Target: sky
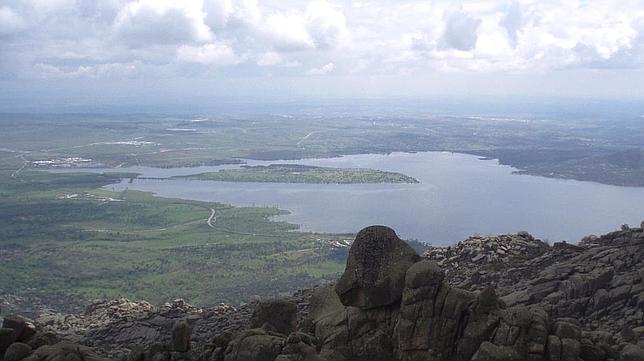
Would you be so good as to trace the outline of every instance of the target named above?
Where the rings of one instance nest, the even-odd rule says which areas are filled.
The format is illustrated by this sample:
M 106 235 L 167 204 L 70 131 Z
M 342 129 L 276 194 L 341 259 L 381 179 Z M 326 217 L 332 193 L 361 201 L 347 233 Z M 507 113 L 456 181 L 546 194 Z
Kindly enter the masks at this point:
M 91 0 L 0 0 L 0 109 L 17 104 L 45 102 L 75 103 L 108 101 L 126 98 L 161 102 L 192 97 L 229 96 L 274 97 L 349 97 L 524 96 L 582 97 L 644 99 L 644 0 L 592 1 L 511 0 L 507 1 L 323 0 L 307 1 L 285 0 Z

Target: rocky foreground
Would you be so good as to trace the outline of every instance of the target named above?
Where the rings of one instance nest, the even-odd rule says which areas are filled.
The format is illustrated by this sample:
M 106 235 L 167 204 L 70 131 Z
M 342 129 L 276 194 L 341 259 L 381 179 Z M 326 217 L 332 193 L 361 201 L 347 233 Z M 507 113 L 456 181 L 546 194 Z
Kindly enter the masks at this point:
M 451 247 L 432 249 L 420 256 L 388 227 L 372 226 L 361 231 L 351 247 L 345 271 L 337 283 L 299 292 L 287 299 L 259 301 L 237 308 L 225 305 L 204 309 L 193 307 L 180 300 L 160 306 L 125 300 L 102 301 L 91 305 L 81 315 L 63 315 L 52 312 L 43 312 L 32 322 L 16 316 L 5 317 L 0 333 L 0 352 L 3 361 L 98 361 L 109 358 L 127 361 L 296 361 L 490 360 L 595 361 L 644 361 L 644 229 L 628 228 L 599 237 L 588 237 L 576 244 L 556 243 L 551 246 L 525 233 L 488 237 L 472 237 Z

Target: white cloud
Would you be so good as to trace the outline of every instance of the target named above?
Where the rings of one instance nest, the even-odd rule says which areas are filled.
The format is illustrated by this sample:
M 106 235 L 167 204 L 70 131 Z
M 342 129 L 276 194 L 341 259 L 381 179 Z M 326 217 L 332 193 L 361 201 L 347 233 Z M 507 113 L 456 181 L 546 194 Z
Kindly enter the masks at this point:
M 100 79 L 127 78 L 135 76 L 141 66 L 141 62 L 131 62 L 129 63 L 109 63 L 93 65 L 83 65 L 75 67 L 62 67 L 44 63 L 35 64 L 34 69 L 40 77 L 45 78 L 95 78 Z
M 205 14 L 205 20 L 207 25 L 212 29 L 221 29 L 226 27 L 228 20 L 233 13 L 234 9 L 232 0 L 207 0 L 203 2 L 203 10 Z
M 200 46 L 194 46 L 186 45 L 180 46 L 177 50 L 177 58 L 179 61 L 191 63 L 198 63 L 206 65 L 228 65 L 240 63 L 240 59 L 235 54 L 232 48 L 226 44 L 214 43 L 210 43 Z
M 513 0 L 508 9 L 507 12 L 501 20 L 501 24 L 506 30 L 510 39 L 512 46 L 516 47 L 518 40 L 518 33 L 523 24 L 523 16 L 520 2 L 516 0 Z
M 203 0 L 203 10 L 206 15 L 206 24 L 215 31 L 231 27 L 246 25 L 254 25 L 259 22 L 261 15 L 257 0 Z
M 110 67 L 96 64 L 135 64 L 136 74 L 150 74 L 159 69 L 177 77 L 208 76 L 209 69 L 198 65 L 231 65 L 229 74 L 244 74 L 250 76 L 299 76 L 324 74 L 397 75 L 425 75 L 437 72 L 482 72 L 542 73 L 554 70 L 603 69 L 644 69 L 644 7 L 641 0 L 601 1 L 510 0 L 501 2 L 490 0 L 462 1 L 456 9 L 452 2 L 411 0 L 403 1 L 367 0 L 348 2 L 341 0 L 316 0 L 308 2 L 289 0 L 121 0 L 4 0 L 0 6 L 0 50 L 3 77 L 30 77 L 35 68 L 48 69 L 50 75 L 96 77 L 122 76 L 105 71 Z M 320 67 L 322 59 L 333 59 L 332 63 Z
M 346 39 L 348 35 L 348 31 L 344 14 L 329 3 L 325 1 L 314 1 L 307 6 L 305 18 L 306 28 L 314 42 L 316 47 L 321 48 L 334 48 L 340 46 Z
M 302 65 L 299 61 L 293 60 L 286 60 L 282 54 L 273 51 L 269 51 L 259 55 L 256 60 L 256 65 L 263 67 L 271 66 L 290 67 L 298 67 Z
M 282 51 L 299 51 L 311 49 L 315 47 L 314 41 L 308 32 L 300 13 L 296 12 L 287 12 L 274 14 L 268 17 L 265 25 L 271 41 L 275 49 Z
M 24 19 L 11 8 L 7 6 L 2 6 L 0 9 L 0 35 L 11 34 L 24 29 L 25 25 Z
M 478 37 L 477 33 L 481 20 L 477 19 L 462 11 L 457 11 L 448 15 L 445 21 L 445 29 L 442 39 L 445 46 L 453 49 L 465 51 L 471 50 L 476 46 L 476 42 Z
M 114 31 L 117 37 L 132 47 L 143 47 L 153 45 L 178 45 L 186 43 L 193 43 L 206 42 L 212 39 L 212 34 L 209 27 L 204 22 L 205 15 L 201 9 L 201 2 L 188 0 L 179 2 L 164 0 L 139 0 L 125 5 L 117 15 L 114 24 Z
M 256 62 L 258 66 L 272 66 L 281 64 L 283 61 L 283 59 L 281 55 L 275 52 L 267 52 L 262 54 L 258 57 L 257 62 Z
M 349 35 L 344 14 L 328 2 L 324 1 L 315 1 L 308 4 L 305 10 L 292 9 L 287 11 L 278 11 L 268 16 L 261 31 L 267 34 L 272 42 L 275 49 L 283 51 L 299 51 L 315 49 L 328 49 L 335 48 L 343 44 Z
M 330 62 L 318 68 L 313 68 L 308 71 L 307 74 L 312 75 L 326 75 L 332 72 L 335 68 L 335 64 L 331 62 Z

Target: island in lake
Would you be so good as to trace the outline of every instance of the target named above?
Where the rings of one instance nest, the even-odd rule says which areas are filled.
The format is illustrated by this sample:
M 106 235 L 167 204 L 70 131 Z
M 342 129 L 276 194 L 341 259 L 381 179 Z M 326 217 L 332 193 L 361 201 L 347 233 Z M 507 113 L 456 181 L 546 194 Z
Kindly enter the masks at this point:
M 177 179 L 190 179 L 233 182 L 291 183 L 336 184 L 389 183 L 418 183 L 417 179 L 400 173 L 364 168 L 339 168 L 321 167 L 293 164 L 272 164 L 267 166 L 243 166 L 238 169 L 228 169 L 191 175 L 171 177 Z

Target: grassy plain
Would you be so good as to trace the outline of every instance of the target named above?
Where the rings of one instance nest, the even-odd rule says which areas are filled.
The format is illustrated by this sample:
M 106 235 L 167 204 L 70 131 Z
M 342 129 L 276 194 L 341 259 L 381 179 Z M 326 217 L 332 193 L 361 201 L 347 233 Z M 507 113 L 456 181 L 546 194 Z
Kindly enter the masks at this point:
M 199 304 L 243 301 L 255 294 L 273 295 L 309 286 L 335 278 L 343 266 L 344 258 L 329 246 L 329 240 L 352 236 L 298 232 L 295 225 L 272 221 L 270 217 L 285 212 L 274 208 L 237 208 L 222 204 L 163 198 L 139 191 L 112 192 L 99 188 L 118 179 L 112 175 L 94 174 L 59 174 L 29 171 L 13 178 L 7 170 L 3 169 L 0 196 L 0 294 L 13 294 L 28 298 L 31 304 L 41 302 L 67 310 L 95 298 L 131 297 L 157 302 L 180 298 Z

